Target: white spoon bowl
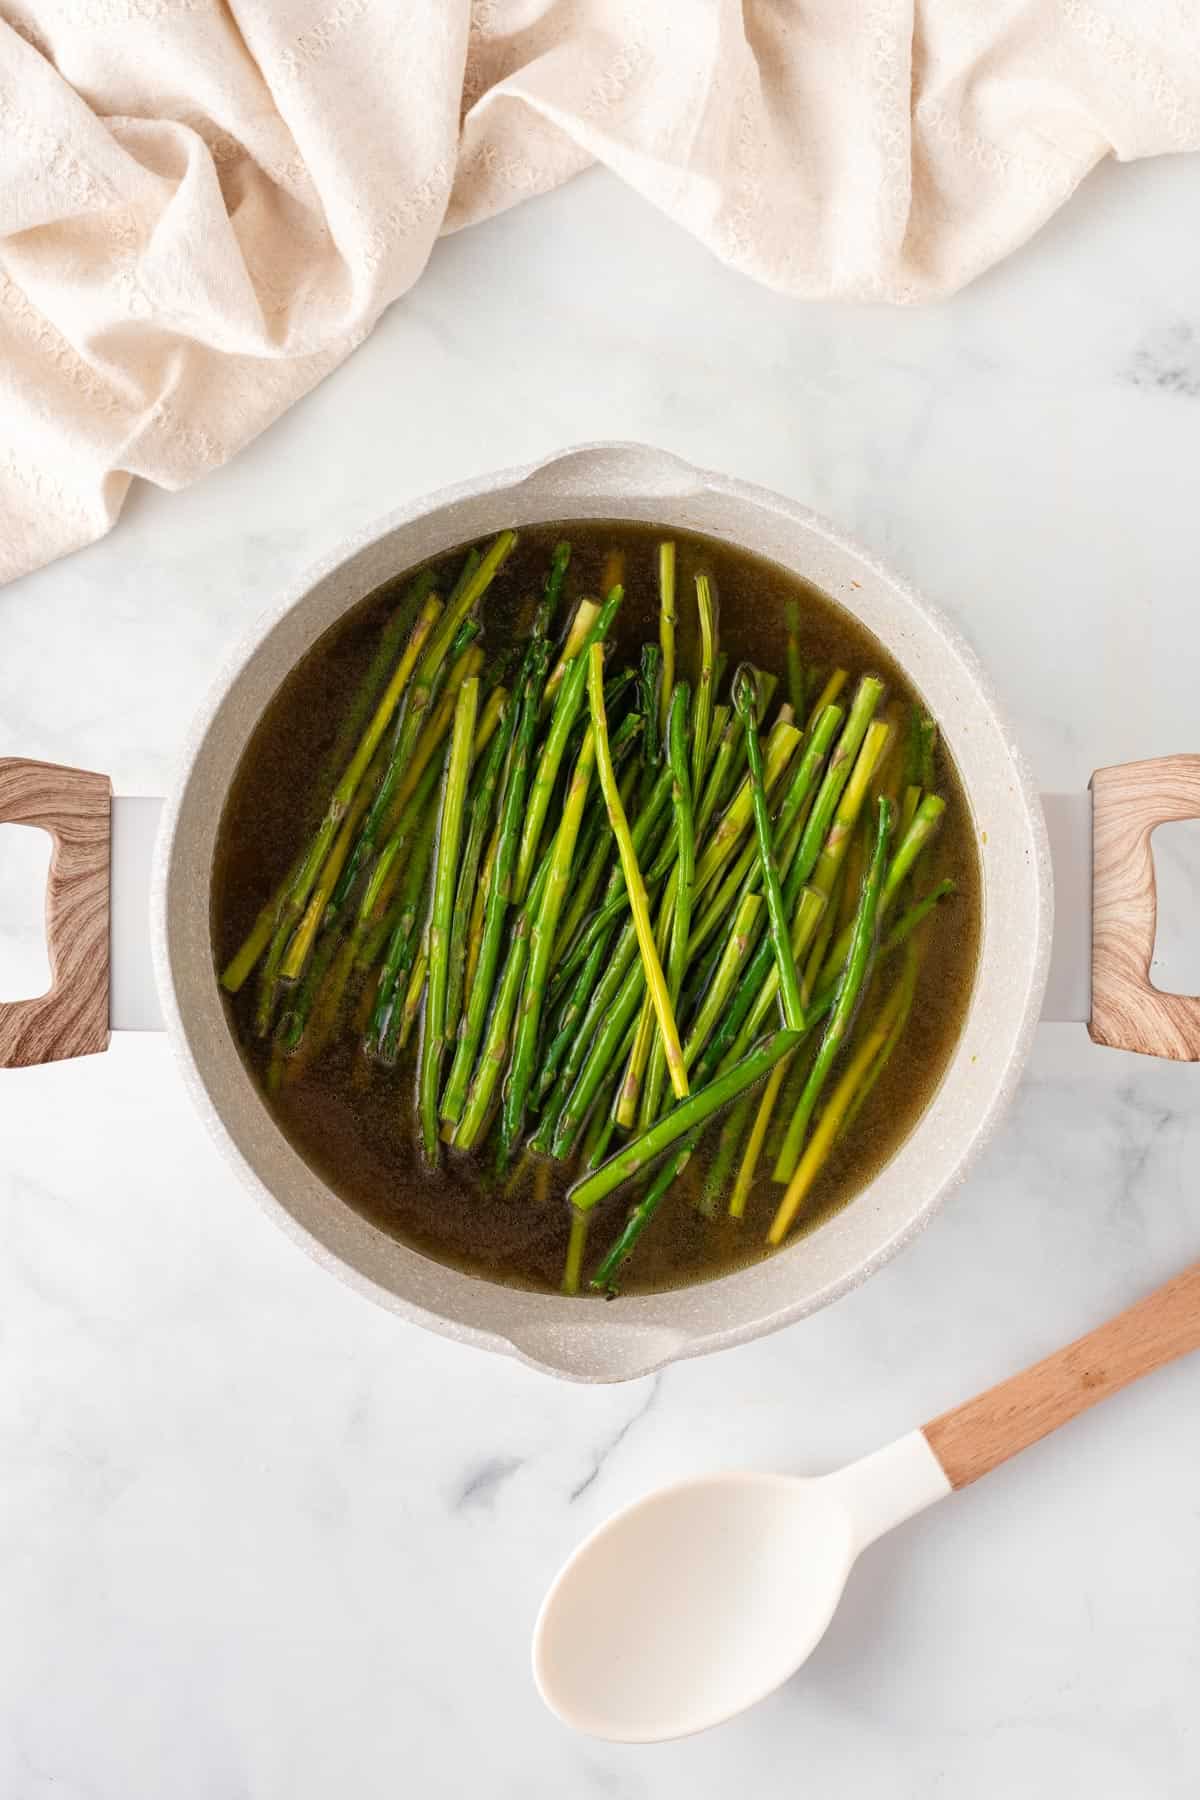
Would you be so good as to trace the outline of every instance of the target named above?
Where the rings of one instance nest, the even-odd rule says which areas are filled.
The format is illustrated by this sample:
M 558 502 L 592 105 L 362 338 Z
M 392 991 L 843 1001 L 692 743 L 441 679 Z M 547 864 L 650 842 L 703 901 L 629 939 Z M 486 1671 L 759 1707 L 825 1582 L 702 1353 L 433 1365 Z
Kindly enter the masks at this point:
M 681 1737 L 723 1722 L 768 1695 L 803 1663 L 824 1635 L 857 1554 L 882 1531 L 950 1491 L 950 1484 L 921 1434 L 915 1432 L 883 1451 L 824 1479 L 800 1479 L 770 1473 L 732 1472 L 703 1476 L 657 1491 L 617 1515 L 586 1540 L 563 1567 L 543 1606 L 533 1638 L 535 1681 L 548 1706 L 575 1729 L 608 1740 L 643 1743 Z

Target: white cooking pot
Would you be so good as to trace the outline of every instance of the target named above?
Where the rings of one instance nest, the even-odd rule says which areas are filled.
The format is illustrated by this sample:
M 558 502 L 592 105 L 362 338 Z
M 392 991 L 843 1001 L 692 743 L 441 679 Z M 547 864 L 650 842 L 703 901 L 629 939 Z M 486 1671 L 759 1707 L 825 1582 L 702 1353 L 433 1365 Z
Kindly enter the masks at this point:
M 674 1360 L 737 1344 L 797 1320 L 865 1279 L 926 1223 L 993 1130 L 1018 1080 L 1040 1010 L 1051 959 L 1052 879 L 1047 833 L 1037 795 L 977 660 L 945 619 L 859 547 L 814 514 L 776 495 L 635 445 L 597 445 L 457 487 L 392 515 L 338 549 L 280 600 L 230 660 L 192 730 L 176 787 L 164 806 L 151 863 L 147 841 L 156 803 L 111 801 L 106 777 L 11 759 L 0 763 L 0 820 L 44 825 L 56 838 L 47 905 L 53 986 L 41 999 L 0 1006 L 0 1067 L 104 1049 L 110 1025 L 157 1023 L 146 952 L 145 870 L 149 868 L 149 937 L 159 1007 L 195 1102 L 222 1150 L 279 1223 L 326 1266 L 406 1319 L 572 1378 L 601 1381 L 639 1376 Z M 602 1304 L 512 1289 L 448 1268 L 399 1243 L 354 1211 L 299 1157 L 274 1122 L 240 1058 L 219 997 L 210 939 L 209 885 L 222 806 L 246 744 L 281 682 L 321 635 L 371 590 L 412 566 L 507 526 L 586 518 L 629 519 L 706 533 L 768 558 L 819 586 L 879 637 L 936 717 L 964 782 L 980 848 L 983 917 L 978 971 L 962 1035 L 936 1095 L 907 1141 L 846 1209 L 775 1257 L 690 1288 Z M 1200 814 L 1200 757 L 1179 757 L 1103 772 L 1093 780 L 1094 847 L 1088 796 L 1055 805 L 1071 884 L 1069 927 L 1055 970 L 1056 1016 L 1086 1018 L 1101 1041 L 1172 1056 L 1200 1057 L 1200 1002 L 1156 993 L 1147 980 L 1155 920 L 1149 833 L 1157 822 Z M 1091 958 L 1087 953 L 1088 872 L 1094 850 L 1096 884 Z

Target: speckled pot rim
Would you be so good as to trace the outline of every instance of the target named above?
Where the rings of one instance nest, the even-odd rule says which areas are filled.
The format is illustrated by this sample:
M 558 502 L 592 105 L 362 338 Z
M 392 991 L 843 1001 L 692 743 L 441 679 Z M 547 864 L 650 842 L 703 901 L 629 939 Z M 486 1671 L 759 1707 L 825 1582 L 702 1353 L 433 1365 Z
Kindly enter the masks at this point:
M 396 511 L 348 539 L 291 585 L 231 653 L 191 729 L 161 823 L 151 895 L 153 960 L 168 1034 L 193 1100 L 222 1151 L 274 1220 L 325 1268 L 407 1320 L 571 1379 L 606 1382 L 644 1375 L 672 1361 L 738 1345 L 799 1320 L 860 1284 L 921 1231 L 991 1137 L 1017 1085 L 1036 1026 L 1049 963 L 1053 907 L 1048 843 L 1036 788 L 979 661 L 949 620 L 861 546 L 814 513 L 765 489 L 697 469 L 666 453 L 634 444 L 594 444 L 447 489 Z M 669 528 L 701 530 L 764 554 L 812 580 L 876 633 L 939 717 L 988 849 L 981 853 L 984 910 L 979 971 L 962 1036 L 937 1093 L 914 1130 L 869 1184 L 826 1225 L 774 1257 L 693 1287 L 606 1304 L 501 1287 L 433 1262 L 364 1221 L 308 1169 L 273 1122 L 242 1064 L 224 1017 L 212 970 L 208 920 L 212 843 L 229 779 L 263 707 L 289 667 L 343 613 L 385 578 L 502 524 L 586 517 L 646 519 Z

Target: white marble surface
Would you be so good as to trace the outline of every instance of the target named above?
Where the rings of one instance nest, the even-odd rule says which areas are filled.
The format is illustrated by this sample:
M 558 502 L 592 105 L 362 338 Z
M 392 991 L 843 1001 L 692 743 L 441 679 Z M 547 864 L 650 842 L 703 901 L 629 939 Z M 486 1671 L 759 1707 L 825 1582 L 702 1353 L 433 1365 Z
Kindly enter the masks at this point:
M 831 1634 L 803 1676 L 753 1715 L 705 1739 L 645 1752 L 573 1739 L 542 1711 L 527 1674 L 528 1631 L 545 1580 L 581 1533 L 653 1482 L 731 1462 L 817 1471 L 870 1448 L 1083 1329 L 1200 1253 L 1200 1072 L 1093 1050 L 1081 1029 L 1044 1028 L 1011 1120 L 973 1178 L 918 1244 L 852 1298 L 783 1336 L 625 1388 L 583 1391 L 408 1329 L 323 1276 L 260 1216 L 208 1146 L 159 1039 L 118 1040 L 105 1058 L 0 1078 L 0 1794 L 7 1800 L 373 1800 L 386 1795 L 723 1799 L 731 1793 L 1047 1800 L 1069 1789 L 1095 1800 L 1191 1800 L 1200 1776 L 1200 1365 L 1170 1369 L 879 1546 L 860 1568 Z M 0 748 L 111 771 L 119 791 L 161 791 L 186 723 L 229 642 L 272 591 L 347 530 L 411 494 L 582 438 L 639 436 L 791 493 L 840 519 L 952 610 L 993 669 L 1043 784 L 1071 787 L 1101 763 L 1200 745 L 1196 698 L 1200 548 L 1200 162 L 1105 169 L 1027 251 L 951 304 L 916 313 L 787 304 L 731 275 L 609 181 L 597 177 L 440 246 L 425 279 L 345 368 L 232 466 L 182 496 L 137 492 L 109 541 L 0 593 Z M 0 831 L 0 983 L 37 986 L 29 903 L 38 859 Z M 1180 835 L 1167 896 L 1180 940 L 1167 965 L 1196 973 L 1197 858 Z

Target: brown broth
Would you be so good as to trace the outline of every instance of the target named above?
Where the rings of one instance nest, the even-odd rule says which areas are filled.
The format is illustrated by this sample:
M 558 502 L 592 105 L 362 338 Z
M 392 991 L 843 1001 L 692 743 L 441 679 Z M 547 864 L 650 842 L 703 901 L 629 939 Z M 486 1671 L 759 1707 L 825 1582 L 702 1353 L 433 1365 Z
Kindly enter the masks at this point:
M 277 1124 L 304 1159 L 346 1202 L 390 1234 L 432 1258 L 501 1282 L 545 1291 L 560 1283 L 569 1225 L 565 1194 L 573 1175 L 558 1163 L 527 1161 L 505 1188 L 471 1158 L 447 1156 L 436 1174 L 425 1168 L 414 1130 L 412 1044 L 394 1071 L 365 1063 L 348 1024 L 302 1074 L 269 1098 L 264 1085 L 269 1052 L 253 1034 L 254 977 L 235 998 L 225 997 L 230 1028 Z M 332 779 L 341 722 L 364 677 L 381 632 L 412 572 L 369 595 L 324 635 L 286 679 L 255 730 L 233 782 L 222 819 L 213 876 L 211 918 L 215 965 L 220 970 L 238 947 L 320 817 Z M 943 825 L 920 869 L 919 892 L 951 874 L 959 892 L 935 912 L 924 930 L 921 980 L 907 1033 L 863 1110 L 818 1177 L 794 1233 L 812 1229 L 853 1198 L 910 1134 L 940 1082 L 961 1029 L 973 981 L 979 929 L 979 872 L 968 805 L 953 761 L 939 745 L 936 786 L 949 802 Z M 720 604 L 721 646 L 729 655 L 726 677 L 745 658 L 781 676 L 774 705 L 786 696 L 784 602 L 800 600 L 803 650 L 809 662 L 875 673 L 887 682 L 886 706 L 906 705 L 917 696 L 879 642 L 831 599 L 772 563 L 698 535 L 674 532 L 678 550 L 679 674 L 694 680 L 699 660 L 691 577 L 702 568 L 712 576 Z M 657 635 L 657 531 L 649 526 L 591 521 L 527 527 L 481 608 L 485 654 L 499 654 L 526 630 L 553 543 L 566 536 L 573 552 L 560 624 L 577 596 L 598 593 L 613 546 L 624 551 L 626 598 L 617 627 L 617 656 L 635 660 L 639 643 Z M 764 1256 L 766 1229 L 783 1190 L 771 1182 L 771 1157 L 763 1156 L 744 1220 L 706 1219 L 694 1206 L 720 1133 L 716 1120 L 624 1272 L 622 1292 L 667 1289 L 714 1276 Z M 591 1229 L 589 1267 L 618 1230 L 629 1196 L 616 1194 L 598 1210 Z M 446 592 L 461 562 L 461 551 L 442 559 Z

